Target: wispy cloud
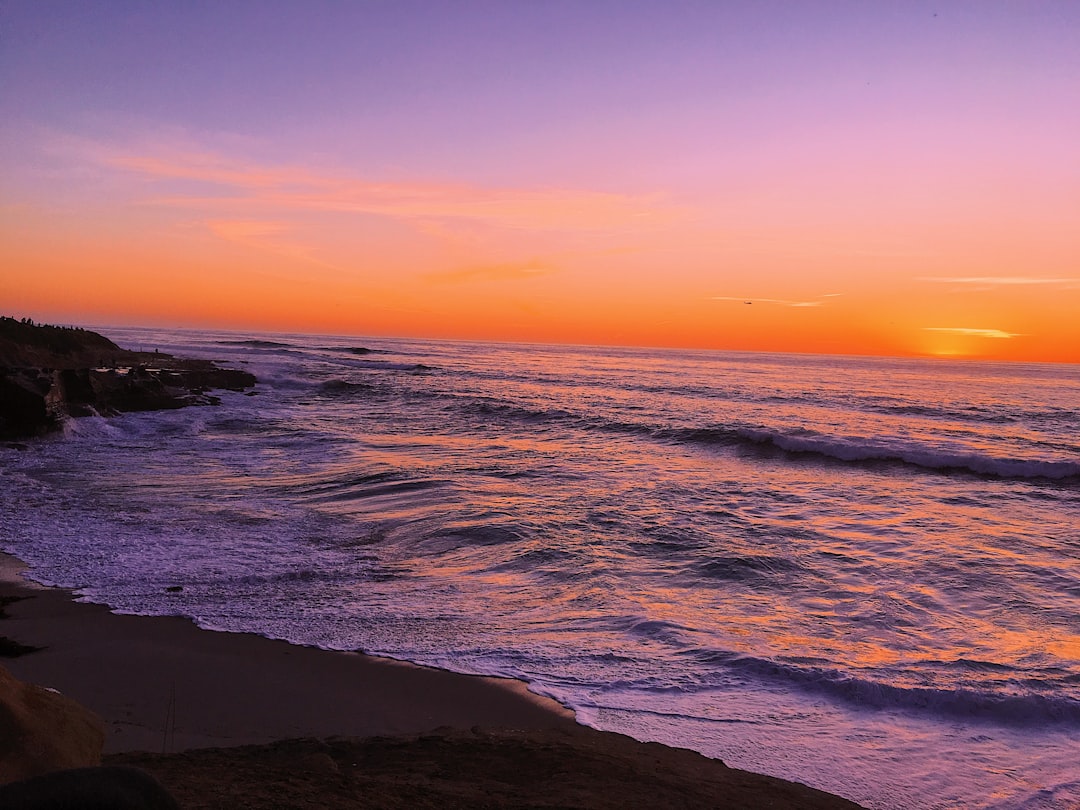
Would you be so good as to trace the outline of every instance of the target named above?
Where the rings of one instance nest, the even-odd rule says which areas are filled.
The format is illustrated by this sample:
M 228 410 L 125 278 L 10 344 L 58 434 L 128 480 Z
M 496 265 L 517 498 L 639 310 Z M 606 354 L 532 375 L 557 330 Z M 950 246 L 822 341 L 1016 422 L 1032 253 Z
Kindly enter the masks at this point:
M 990 329 L 959 327 L 924 327 L 924 330 L 929 331 L 942 332 L 961 335 L 965 336 L 996 339 L 1008 339 L 1023 336 L 1021 333 L 1012 333 L 996 329 Z
M 1050 278 L 1017 276 L 972 276 L 970 277 L 923 277 L 918 279 L 925 282 L 960 285 L 973 285 L 989 287 L 1006 286 L 1040 285 L 1045 286 L 1063 286 L 1080 285 L 1080 278 L 1068 278 L 1054 277 Z
M 286 227 L 280 223 L 263 221 L 243 220 L 238 221 L 230 220 L 211 220 L 206 223 L 207 227 L 219 236 L 227 240 L 248 244 L 281 234 Z
M 314 247 L 301 243 L 289 237 L 289 225 L 280 222 L 256 220 L 210 220 L 203 223 L 211 232 L 222 239 L 261 251 L 282 256 L 335 270 L 343 269 L 318 258 Z
M 549 265 L 539 261 L 527 261 L 474 266 L 428 274 L 424 277 L 430 281 L 445 283 L 469 282 L 478 281 L 508 281 L 528 279 L 533 278 L 553 272 L 553 268 Z
M 100 159 L 105 165 L 154 178 L 190 180 L 248 189 L 265 188 L 278 188 L 289 185 L 303 185 L 310 182 L 312 176 L 302 169 L 265 167 L 229 161 L 213 153 L 183 152 L 163 157 L 143 154 L 102 154 Z
M 665 223 L 681 217 L 684 213 L 659 194 L 632 195 L 584 189 L 495 187 L 443 182 L 378 182 L 336 173 L 314 171 L 304 167 L 259 165 L 208 152 L 181 150 L 152 153 L 100 149 L 93 156 L 99 164 L 159 184 L 150 201 L 162 205 L 220 211 L 223 217 L 238 210 L 309 210 L 379 215 L 409 220 L 469 220 L 501 228 L 537 230 L 583 230 L 640 227 L 645 223 Z
M 736 302 L 747 304 L 768 304 L 799 308 L 818 307 L 828 303 L 823 299 L 838 297 L 841 293 L 829 293 L 809 301 L 751 297 L 713 296 L 709 300 Z

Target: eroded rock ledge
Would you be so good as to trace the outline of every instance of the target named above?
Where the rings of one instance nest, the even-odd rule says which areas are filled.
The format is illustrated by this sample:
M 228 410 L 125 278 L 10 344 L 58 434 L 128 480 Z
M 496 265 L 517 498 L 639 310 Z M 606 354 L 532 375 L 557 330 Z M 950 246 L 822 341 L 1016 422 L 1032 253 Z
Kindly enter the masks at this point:
M 122 412 L 173 409 L 193 405 L 217 404 L 220 400 L 209 392 L 216 389 L 243 390 L 254 386 L 256 378 L 247 371 L 217 367 L 212 361 L 177 358 L 160 352 L 138 352 L 125 350 L 98 333 L 82 329 L 39 325 L 3 316 L 0 320 L 0 439 L 25 438 L 44 434 L 58 428 L 66 418 L 96 414 L 106 416 Z

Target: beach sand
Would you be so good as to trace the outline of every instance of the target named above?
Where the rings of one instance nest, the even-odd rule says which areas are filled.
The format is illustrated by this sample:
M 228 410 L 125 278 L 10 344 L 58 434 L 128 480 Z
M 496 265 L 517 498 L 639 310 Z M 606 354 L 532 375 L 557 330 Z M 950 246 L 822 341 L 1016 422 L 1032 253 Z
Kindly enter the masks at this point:
M 732 769 L 695 753 L 581 727 L 565 707 L 531 694 L 516 681 L 461 675 L 362 655 L 300 647 L 247 634 L 207 632 L 183 618 L 114 615 L 102 606 L 76 602 L 71 592 L 32 585 L 21 578 L 25 565 L 9 555 L 0 555 L 0 597 L 7 601 L 0 636 L 38 651 L 0 660 L 18 679 L 57 689 L 102 716 L 106 731 L 106 762 L 136 765 L 156 775 L 186 807 L 631 807 L 856 807 L 852 803 L 793 783 Z

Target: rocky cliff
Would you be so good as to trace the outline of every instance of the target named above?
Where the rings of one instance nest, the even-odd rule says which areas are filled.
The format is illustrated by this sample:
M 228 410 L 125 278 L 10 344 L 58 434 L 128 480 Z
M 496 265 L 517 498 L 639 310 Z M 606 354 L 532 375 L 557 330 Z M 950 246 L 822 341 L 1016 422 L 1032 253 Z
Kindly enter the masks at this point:
M 123 412 L 180 408 L 190 405 L 217 404 L 219 400 L 209 392 L 215 389 L 242 390 L 253 386 L 257 379 L 246 371 L 222 368 L 207 360 L 182 359 L 157 352 L 136 352 L 123 349 L 105 337 L 90 330 L 41 325 L 0 317 L 0 439 L 32 437 L 57 429 L 66 418 L 97 414 L 105 416 Z

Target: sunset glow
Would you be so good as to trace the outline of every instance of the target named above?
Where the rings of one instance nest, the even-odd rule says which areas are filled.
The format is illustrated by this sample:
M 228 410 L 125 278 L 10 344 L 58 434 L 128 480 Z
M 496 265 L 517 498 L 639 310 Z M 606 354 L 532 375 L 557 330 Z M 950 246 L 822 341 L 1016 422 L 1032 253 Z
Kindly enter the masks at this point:
M 1074 3 L 589 3 L 585 4 L 357 2 L 315 11 L 295 3 L 151 4 L 7 3 L 0 52 L 0 314 L 97 326 L 135 324 L 495 340 L 1080 362 L 1080 46 L 1080 6 Z

